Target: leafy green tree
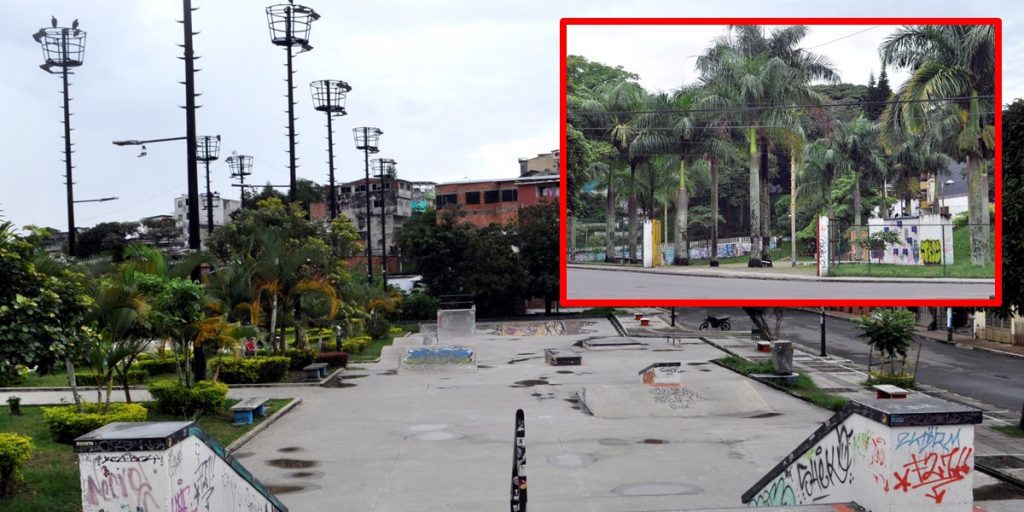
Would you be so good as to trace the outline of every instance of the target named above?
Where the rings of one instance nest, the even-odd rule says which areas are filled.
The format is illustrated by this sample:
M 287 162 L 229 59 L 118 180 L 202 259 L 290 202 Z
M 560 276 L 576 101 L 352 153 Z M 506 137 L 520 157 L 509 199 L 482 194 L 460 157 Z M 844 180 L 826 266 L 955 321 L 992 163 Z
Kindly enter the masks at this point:
M 109 254 L 115 262 L 121 261 L 124 249 L 130 244 L 129 240 L 137 235 L 140 223 L 134 222 L 107 222 L 101 223 L 78 234 L 77 243 L 77 258 L 88 258 L 98 254 Z
M 412 262 L 417 272 L 423 276 L 423 282 L 430 294 L 436 297 L 447 295 L 464 293 L 463 278 L 468 257 L 469 245 L 473 232 L 472 226 L 460 220 L 463 214 L 456 208 L 444 208 L 440 212 L 431 208 L 422 213 L 414 214 L 404 225 L 398 241 L 402 254 L 407 256 Z
M 1020 272 L 1024 250 L 1024 237 L 1020 236 L 1024 229 L 1024 202 L 1016 200 L 1006 200 L 1002 206 L 1003 223 L 1002 252 L 1002 267 L 1003 305 L 995 311 L 1004 317 L 1024 311 L 1024 273 Z M 1018 98 L 1004 108 L 1002 119 L 1003 145 L 1003 192 L 1005 198 L 1014 198 L 1024 194 L 1024 100 Z
M 937 111 L 935 104 L 927 101 L 936 98 L 968 98 L 951 103 L 946 116 L 938 121 L 944 152 L 966 164 L 972 264 L 980 266 L 990 262 L 989 241 L 987 159 L 991 158 L 995 140 L 994 117 L 984 112 L 996 106 L 988 97 L 994 93 L 995 65 L 995 34 L 993 25 L 927 25 L 902 27 L 889 36 L 879 48 L 883 65 L 891 64 L 900 69 L 910 69 L 913 75 L 896 92 L 898 98 L 909 101 L 890 105 L 883 114 L 882 121 L 887 127 L 914 132 L 924 129 Z
M 552 303 L 557 300 L 559 289 L 559 259 L 552 256 L 559 252 L 559 217 L 558 202 L 548 201 L 519 210 L 518 227 L 519 253 L 528 277 L 527 294 L 544 298 L 546 314 L 550 314 Z
M 612 67 L 598 62 L 593 62 L 582 56 L 568 55 L 566 59 L 567 75 L 567 84 L 568 94 L 572 95 L 587 91 L 592 91 L 609 82 L 630 81 L 639 81 L 639 75 L 626 70 L 621 66 Z
M 890 370 L 891 375 L 895 373 L 895 359 L 898 357 L 905 360 L 909 349 L 912 344 L 915 322 L 915 317 L 913 312 L 903 309 L 878 309 L 856 321 L 863 331 L 859 336 L 867 339 L 868 344 L 881 354 L 893 360 Z
M 514 248 L 517 242 L 515 232 L 508 226 L 493 224 L 475 231 L 469 241 L 463 289 L 471 294 L 481 316 L 515 316 L 523 313 L 529 277 L 519 254 Z

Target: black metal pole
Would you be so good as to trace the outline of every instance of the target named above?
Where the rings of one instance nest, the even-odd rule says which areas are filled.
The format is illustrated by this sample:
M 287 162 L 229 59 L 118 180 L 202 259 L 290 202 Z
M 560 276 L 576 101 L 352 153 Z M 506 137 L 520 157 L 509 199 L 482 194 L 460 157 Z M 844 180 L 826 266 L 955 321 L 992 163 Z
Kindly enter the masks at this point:
M 368 161 L 369 147 L 367 137 L 367 128 L 363 127 L 364 160 L 365 178 L 366 218 L 366 250 L 368 279 L 368 283 L 372 283 L 372 260 L 371 227 L 372 223 L 371 208 L 371 200 L 369 176 L 369 159 Z
M 183 0 L 184 47 L 186 103 L 185 107 L 186 115 L 186 142 L 188 181 L 188 230 L 189 248 L 193 250 L 199 250 L 201 245 L 200 238 L 198 192 L 198 171 L 196 157 L 197 152 L 195 106 L 194 59 L 191 0 Z M 193 278 L 198 279 L 198 272 L 193 272 Z
M 68 235 L 68 255 L 77 256 L 77 240 L 74 215 L 72 160 L 69 100 L 68 63 L 67 28 L 62 30 L 62 61 L 65 65 L 62 68 L 63 96 L 64 130 L 66 183 L 67 197 Z
M 671 327 L 675 327 L 676 314 L 676 310 L 675 306 L 670 308 L 671 314 Z
M 240 194 L 240 207 L 245 210 L 245 193 L 244 174 L 241 173 L 244 171 L 244 165 L 241 161 L 239 164 Z
M 295 127 L 293 88 L 293 67 L 292 63 L 293 59 L 292 50 L 292 23 L 291 19 L 292 13 L 290 6 L 285 9 L 286 31 L 286 40 L 288 44 L 286 45 L 287 59 L 286 63 L 287 71 L 288 126 L 289 148 L 289 158 L 290 178 L 289 201 L 295 202 L 296 184 Z
M 328 197 L 330 202 L 329 209 L 331 222 L 335 219 L 337 214 L 337 204 L 334 167 L 333 142 L 333 129 L 330 96 L 330 86 L 329 82 L 326 91 L 327 95 L 326 99 L 327 103 L 328 154 L 329 162 L 329 190 Z
M 205 160 L 206 182 L 206 199 L 207 223 L 208 233 L 212 234 L 214 229 L 213 214 L 213 208 L 211 191 L 210 168 L 210 164 L 209 160 Z M 208 147 L 208 141 L 206 143 Z
M 827 357 L 826 346 L 826 317 L 824 307 L 821 308 L 820 331 L 820 357 Z
M 387 174 L 385 171 L 386 162 L 381 162 L 381 181 L 380 185 L 381 189 L 381 226 L 382 248 L 383 261 L 382 268 L 382 275 L 383 289 L 387 290 L 387 251 L 386 228 L 386 206 L 385 183 L 387 183 Z

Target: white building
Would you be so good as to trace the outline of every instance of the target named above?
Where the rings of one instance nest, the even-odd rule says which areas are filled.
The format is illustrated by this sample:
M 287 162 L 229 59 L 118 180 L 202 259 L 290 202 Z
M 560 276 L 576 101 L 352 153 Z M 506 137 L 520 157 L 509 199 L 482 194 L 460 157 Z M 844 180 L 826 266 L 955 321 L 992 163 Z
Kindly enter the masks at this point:
M 206 194 L 202 192 L 199 196 L 199 208 L 200 234 L 201 244 L 205 249 L 208 232 L 208 208 L 212 208 L 214 227 L 223 226 L 230 220 L 230 215 L 241 207 L 240 201 L 231 199 L 221 198 L 218 193 L 212 194 L 211 200 L 208 204 Z M 187 195 L 182 195 L 175 199 L 174 219 L 176 224 L 181 231 L 187 235 L 189 201 Z

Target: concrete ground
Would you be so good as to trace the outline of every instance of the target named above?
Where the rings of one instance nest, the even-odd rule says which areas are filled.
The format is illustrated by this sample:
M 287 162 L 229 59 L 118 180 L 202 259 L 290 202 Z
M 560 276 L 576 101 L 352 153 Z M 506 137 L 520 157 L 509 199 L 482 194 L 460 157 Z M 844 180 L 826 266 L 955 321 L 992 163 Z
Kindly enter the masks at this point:
M 360 365 L 366 370 L 349 372 L 344 381 L 353 387 L 317 390 L 303 395 L 305 402 L 237 452 L 237 456 L 293 510 L 412 511 L 429 510 L 480 511 L 507 507 L 510 484 L 514 412 L 519 407 L 525 410 L 530 510 L 638 511 L 742 506 L 739 496 L 827 417 L 829 413 L 769 388 L 756 385 L 756 392 L 776 415 L 754 414 L 600 419 L 581 411 L 575 393 L 588 384 L 638 384 L 638 370 L 655 361 L 682 361 L 684 381 L 741 380 L 736 374 L 705 362 L 722 356 L 722 352 L 697 340 L 675 348 L 660 339 L 647 339 L 644 349 L 582 351 L 582 367 L 545 367 L 542 350 L 553 347 L 568 348 L 584 337 L 616 334 L 604 320 L 595 325 L 601 332 L 571 336 L 478 336 L 470 342 L 476 346 L 479 368 L 475 373 L 396 373 L 397 353 L 386 353 L 379 364 Z

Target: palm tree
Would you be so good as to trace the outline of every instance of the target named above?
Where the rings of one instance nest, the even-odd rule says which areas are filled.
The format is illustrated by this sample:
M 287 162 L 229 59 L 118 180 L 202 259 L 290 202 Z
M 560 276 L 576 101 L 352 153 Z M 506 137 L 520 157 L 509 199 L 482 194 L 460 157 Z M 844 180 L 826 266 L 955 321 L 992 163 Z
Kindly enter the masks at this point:
M 912 70 L 912 76 L 898 88 L 895 96 L 915 103 L 891 104 L 883 114 L 883 120 L 891 122 L 898 120 L 901 127 L 911 132 L 920 131 L 929 121 L 929 114 L 936 111 L 926 100 L 937 98 L 968 98 L 954 101 L 958 111 L 943 123 L 947 129 L 941 130 L 946 136 L 944 147 L 949 155 L 966 164 L 972 265 L 983 265 L 990 261 L 987 181 L 985 160 L 991 157 L 994 144 L 994 117 L 983 112 L 982 97 L 994 94 L 995 47 L 994 25 L 935 25 L 930 26 L 906 26 L 896 31 L 883 42 L 879 49 L 883 64 Z M 994 102 L 986 98 L 986 110 L 994 107 Z
M 806 147 L 803 159 L 804 163 L 800 177 L 802 198 L 806 202 L 815 197 L 823 199 L 827 205 L 827 214 L 830 219 L 835 218 L 835 203 L 830 192 L 833 184 L 846 168 L 845 156 L 833 146 L 828 139 L 819 139 Z
M 880 142 L 878 126 L 862 116 L 848 123 L 841 124 L 831 137 L 840 154 L 844 156 L 846 161 L 844 165 L 846 172 L 852 173 L 854 177 L 853 198 L 854 226 L 858 229 L 862 228 L 861 199 L 862 182 L 884 184 L 886 174 L 888 168 Z
M 917 178 L 923 175 L 932 175 L 938 177 L 953 164 L 952 158 L 938 150 L 939 142 L 934 132 L 930 130 L 913 133 L 900 133 L 898 137 L 883 137 L 883 145 L 888 156 L 890 172 L 888 176 L 902 190 L 905 201 L 904 213 L 909 210 L 909 183 L 911 178 Z M 883 200 L 881 213 L 882 217 L 888 217 L 887 201 Z
M 630 169 L 633 179 L 638 162 L 631 159 L 631 145 L 636 136 L 636 112 L 642 104 L 646 94 L 640 85 L 632 81 L 620 80 L 604 84 L 595 91 L 594 95 L 583 100 L 580 105 L 580 112 L 593 114 L 585 116 L 589 124 L 600 129 L 603 138 L 609 142 L 618 153 L 618 161 Z M 615 208 L 614 181 L 609 174 L 607 193 L 608 216 L 606 222 L 606 259 L 610 260 L 614 259 L 615 250 L 614 243 L 615 219 L 614 212 Z M 630 195 L 630 219 L 628 244 L 630 251 L 630 257 L 635 259 L 635 194 Z M 608 173 L 614 172 L 615 165 L 608 165 Z

